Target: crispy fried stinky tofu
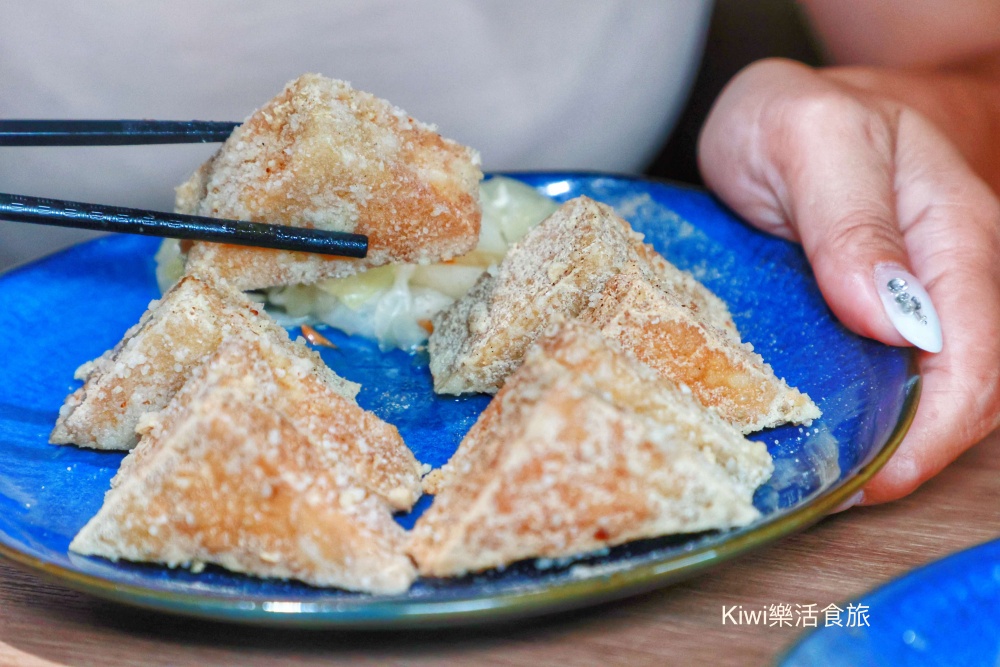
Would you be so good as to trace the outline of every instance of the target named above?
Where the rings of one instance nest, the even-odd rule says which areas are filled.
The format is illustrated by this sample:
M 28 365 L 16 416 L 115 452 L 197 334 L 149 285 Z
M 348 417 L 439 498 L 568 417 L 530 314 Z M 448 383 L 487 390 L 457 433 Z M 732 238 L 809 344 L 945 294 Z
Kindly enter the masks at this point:
M 112 484 L 116 485 L 133 474 L 131 469 L 142 465 L 161 440 L 175 429 L 176 423 L 190 412 L 191 406 L 221 387 L 237 388 L 250 401 L 278 412 L 305 435 L 321 452 L 326 459 L 348 465 L 369 491 L 380 496 L 396 510 L 409 510 L 421 494 L 420 465 L 402 440 L 397 429 L 330 388 L 308 360 L 289 353 L 287 345 L 242 332 L 227 339 L 207 363 L 195 369 L 188 381 L 165 410 L 144 415 L 137 429 L 143 440 L 142 450 L 126 459 Z
M 735 527 L 747 524 L 760 516 L 751 501 L 753 489 L 771 473 L 771 461 L 762 444 L 746 442 L 735 430 L 603 340 L 596 331 L 570 327 L 537 344 L 480 417 L 451 460 L 429 485 L 437 494 L 431 507 L 416 523 L 407 548 L 422 575 L 452 577 L 535 557 L 552 558 L 579 554 L 641 538 Z
M 524 352 L 537 335 L 556 319 L 576 316 L 598 296 L 609 278 L 630 267 L 642 272 L 672 291 L 685 306 L 739 337 L 723 302 L 689 275 L 666 262 L 609 207 L 583 196 L 569 201 L 529 233 L 509 251 L 500 266 L 486 273 L 463 298 L 436 316 L 429 346 L 435 392 L 449 394 L 472 392 L 495 393 L 520 363 Z
M 97 360 L 82 365 L 76 377 L 85 381 L 84 385 L 67 398 L 49 441 L 56 444 L 72 444 L 100 449 L 129 449 L 137 443 L 135 428 L 142 414 L 162 409 L 186 381 L 192 369 L 208 360 L 227 336 L 244 331 L 284 346 L 290 354 L 301 359 L 335 392 L 353 401 L 360 387 L 341 378 L 328 369 L 316 353 L 289 340 L 287 333 L 242 293 L 226 286 L 186 276 L 158 301 L 153 302 L 138 324 L 131 328 L 120 343 Z
M 708 406 L 717 407 L 725 418 L 745 432 L 789 421 L 806 422 L 820 415 L 812 401 L 777 377 L 761 358 L 742 342 L 725 304 L 689 274 L 676 268 L 651 249 L 611 208 L 582 197 L 565 204 L 514 247 L 496 270 L 483 276 L 467 295 L 436 317 L 429 345 L 436 392 L 442 393 L 495 392 L 518 365 L 529 344 L 550 323 L 561 318 L 583 317 L 594 323 L 608 335 L 675 382 L 686 385 Z M 643 286 L 647 299 L 633 299 L 633 291 L 620 289 L 628 277 L 633 285 Z M 646 322 L 645 338 L 622 324 Z M 678 338 L 666 345 L 662 339 L 672 334 Z
M 565 204 L 512 247 L 500 265 L 484 274 L 464 297 L 435 317 L 433 333 L 428 341 L 435 392 L 449 394 L 472 392 L 495 393 L 520 363 L 524 352 L 541 330 L 556 318 L 574 316 L 586 306 L 592 294 L 599 292 L 608 278 L 640 259 L 633 246 L 641 239 L 605 206 L 581 196 Z
M 595 325 L 608 337 L 665 377 L 688 388 L 704 405 L 715 408 L 721 416 L 745 433 L 789 422 L 802 423 L 818 418 L 821 412 L 807 395 L 787 385 L 752 348 L 704 321 L 637 271 L 626 271 L 611 278 L 606 284 L 600 298 L 581 314 L 582 319 Z
M 713 411 L 706 410 L 687 392 L 622 350 L 617 343 L 606 338 L 594 327 L 579 321 L 565 321 L 554 325 L 536 340 L 525 356 L 525 370 L 512 375 L 501 391 L 520 396 L 527 392 L 518 385 L 540 384 L 540 378 L 565 375 L 618 408 L 678 429 L 685 441 L 694 442 L 709 460 L 723 469 L 743 498 L 750 500 L 756 488 L 767 480 L 773 470 L 772 460 L 763 443 L 748 440 L 731 425 Z M 468 467 L 481 440 L 490 438 L 501 412 L 488 410 L 468 434 L 452 459 L 423 480 L 427 493 L 438 494 Z
M 462 255 L 472 249 L 478 241 L 481 214 L 477 188 L 482 177 L 477 152 L 440 136 L 434 127 L 421 123 L 384 100 L 351 88 L 348 83 L 308 73 L 289 83 L 282 93 L 251 115 L 229 138 L 217 153 L 177 190 L 175 209 L 183 213 L 364 234 L 369 237 L 369 251 L 366 259 L 331 258 L 319 255 L 198 242 L 193 245 L 187 259 L 188 271 L 212 271 L 243 290 L 291 284 L 310 284 L 326 278 L 346 276 L 387 263 L 430 263 Z
M 233 571 L 274 578 L 297 579 L 318 586 L 334 586 L 351 590 L 390 594 L 406 591 L 415 576 L 414 567 L 403 551 L 405 534 L 392 517 L 389 505 L 367 490 L 348 465 L 332 465 L 298 428 L 279 413 L 232 387 L 215 387 L 189 405 L 155 444 L 145 439 L 127 458 L 143 455 L 147 458 L 107 492 L 102 507 L 73 540 L 69 549 L 80 554 L 201 569 L 208 562 Z

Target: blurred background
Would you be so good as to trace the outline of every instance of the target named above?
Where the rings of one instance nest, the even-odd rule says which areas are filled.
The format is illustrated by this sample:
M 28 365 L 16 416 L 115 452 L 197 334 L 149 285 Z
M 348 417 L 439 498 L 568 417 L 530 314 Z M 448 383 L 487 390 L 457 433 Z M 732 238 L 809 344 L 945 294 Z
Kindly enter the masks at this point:
M 74 3 L 63 0 L 39 0 L 7 6 L 0 28 L 0 118 L 135 118 L 240 120 L 279 91 L 284 83 L 305 71 L 319 71 L 386 98 L 419 119 L 438 124 L 443 134 L 481 150 L 485 170 L 579 169 L 634 173 L 699 184 L 695 152 L 699 128 L 722 87 L 743 66 L 762 57 L 784 56 L 815 65 L 822 61 L 799 7 L 790 0 L 581 0 L 539 3 L 534 0 L 419 0 L 401 5 L 393 0 L 307 0 L 286 4 L 230 0 L 135 3 L 112 0 Z M 0 191 L 170 211 L 174 187 L 217 149 L 213 144 L 127 147 L 0 148 Z M 0 222 L 0 271 L 94 236 L 82 231 Z
M 698 133 L 715 99 L 729 80 L 741 69 L 754 61 L 769 57 L 791 58 L 815 67 L 824 64 L 821 49 L 811 33 L 805 15 L 793 0 L 716 0 L 710 16 L 703 56 L 687 102 L 671 135 L 656 156 L 643 170 L 649 176 L 702 185 L 696 162 L 696 148 Z

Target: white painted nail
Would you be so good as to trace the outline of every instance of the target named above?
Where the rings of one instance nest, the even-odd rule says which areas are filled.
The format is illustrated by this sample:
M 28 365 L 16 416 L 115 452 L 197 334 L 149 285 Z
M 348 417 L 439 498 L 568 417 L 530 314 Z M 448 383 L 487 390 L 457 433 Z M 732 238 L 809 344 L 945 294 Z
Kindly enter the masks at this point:
M 943 344 L 940 320 L 928 294 L 915 276 L 897 266 L 891 265 L 882 265 L 875 269 L 875 278 L 877 290 L 887 315 L 895 328 L 905 339 L 920 349 L 934 353 L 940 352 Z

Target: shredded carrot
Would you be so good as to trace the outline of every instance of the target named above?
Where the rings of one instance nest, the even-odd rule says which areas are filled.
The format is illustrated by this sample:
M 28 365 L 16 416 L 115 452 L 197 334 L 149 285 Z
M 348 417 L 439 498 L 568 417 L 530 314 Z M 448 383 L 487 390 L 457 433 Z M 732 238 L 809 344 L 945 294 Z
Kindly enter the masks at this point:
M 312 345 L 327 347 L 333 349 L 337 349 L 337 346 L 330 341 L 312 327 L 308 325 L 302 325 L 301 328 L 302 334 Z
M 434 333 L 434 327 L 432 321 L 424 319 L 418 321 L 419 326 L 421 326 L 429 335 Z

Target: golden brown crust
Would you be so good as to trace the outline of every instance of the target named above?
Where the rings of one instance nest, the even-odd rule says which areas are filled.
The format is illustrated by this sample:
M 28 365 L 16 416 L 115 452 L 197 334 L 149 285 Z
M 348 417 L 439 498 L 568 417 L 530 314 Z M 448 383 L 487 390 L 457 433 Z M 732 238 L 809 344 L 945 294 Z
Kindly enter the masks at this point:
M 435 392 L 449 394 L 473 392 L 495 393 L 508 375 L 517 368 L 526 349 L 538 334 L 558 318 L 576 317 L 598 296 L 607 280 L 621 271 L 639 271 L 693 313 L 720 328 L 737 340 L 739 334 L 724 303 L 686 272 L 681 271 L 662 258 L 609 207 L 583 196 L 570 200 L 513 246 L 499 267 L 485 273 L 464 297 L 436 316 L 429 346 Z
M 742 341 L 725 304 L 690 275 L 668 263 L 640 238 L 611 208 L 583 197 L 568 202 L 513 247 L 497 269 L 484 275 L 467 295 L 437 316 L 429 343 L 431 367 L 437 393 L 495 392 L 520 363 L 525 351 L 542 330 L 558 319 L 583 317 L 675 382 L 686 384 L 706 405 L 718 407 L 723 417 L 746 432 L 789 421 L 806 422 L 819 417 L 819 411 L 810 399 L 774 376 L 773 371 Z M 642 285 L 647 293 L 641 300 L 631 299 L 623 285 Z M 640 319 L 648 325 L 642 334 L 634 329 Z M 675 368 L 688 371 L 682 374 L 670 370 Z
M 253 302 L 236 290 L 188 275 L 165 294 L 161 300 L 152 302 L 140 321 L 113 350 L 80 368 L 88 373 L 84 385 L 66 400 L 49 442 L 105 449 L 130 449 L 138 442 L 134 430 L 142 415 L 163 408 L 186 381 L 192 370 L 212 356 L 224 338 L 241 331 L 273 341 L 312 366 L 317 374 L 336 392 L 353 399 L 360 387 L 341 378 L 328 369 L 316 353 L 289 340 L 287 332 L 275 323 Z
M 351 590 L 391 594 L 406 591 L 416 574 L 403 549 L 404 534 L 381 499 L 367 491 L 349 468 L 329 459 L 285 418 L 231 387 L 216 387 L 191 404 L 156 443 L 145 439 L 127 458 L 146 455 L 147 460 L 140 466 L 125 466 L 130 473 L 108 492 L 100 512 L 74 538 L 69 549 L 81 554 L 196 568 L 210 562 L 234 571 L 268 577 L 293 578 L 318 586 L 335 586 Z
M 733 429 L 706 415 L 703 407 L 676 392 L 610 346 L 594 331 L 564 330 L 533 349 L 483 413 L 453 458 L 431 484 L 439 494 L 414 528 L 407 548 L 422 575 L 453 576 L 536 557 L 552 558 L 579 554 L 644 537 L 733 527 L 745 524 L 760 516 L 751 503 L 752 487 L 734 483 L 729 461 L 714 457 L 714 452 L 746 445 L 764 452 L 755 476 L 756 485 L 770 472 L 770 461 L 762 445 L 746 442 Z M 640 391 L 659 384 L 658 398 L 638 399 Z M 602 359 L 584 360 L 603 345 Z M 715 450 L 702 439 L 716 438 Z
M 770 366 L 747 344 L 702 320 L 636 271 L 627 271 L 610 279 L 593 307 L 580 314 L 582 319 L 597 326 L 605 336 L 617 342 L 641 361 L 675 383 L 686 386 L 701 403 L 717 410 L 721 417 L 746 433 L 788 422 L 799 423 L 808 422 L 820 416 L 819 410 L 809 398 L 776 376 Z
M 306 436 L 329 460 L 349 465 L 358 479 L 370 491 L 380 496 L 396 510 L 409 510 L 422 493 L 420 477 L 421 467 L 401 438 L 396 428 L 331 389 L 308 361 L 289 353 L 286 346 L 243 333 L 227 338 L 208 362 L 193 371 L 188 381 L 166 409 L 144 417 L 137 430 L 148 443 L 142 448 L 145 453 L 127 458 L 112 483 L 116 485 L 133 474 L 130 468 L 142 465 L 148 452 L 155 450 L 155 443 L 171 432 L 176 422 L 189 412 L 192 406 L 222 387 L 236 389 L 256 404 L 275 410 Z
M 458 256 L 472 249 L 478 240 L 481 213 L 478 202 L 479 158 L 474 151 L 440 136 L 433 127 L 418 122 L 384 100 L 351 88 L 347 83 L 308 73 L 288 84 L 283 92 L 249 117 L 225 143 L 217 154 L 178 189 L 176 204 L 178 212 L 365 234 L 369 237 L 369 256 L 364 260 L 328 258 L 316 255 L 195 242 L 188 257 L 189 270 L 211 271 L 242 289 L 317 282 L 321 279 L 344 276 L 387 263 L 429 263 Z
M 714 327 L 737 342 L 740 342 L 740 335 L 725 302 L 703 285 L 688 272 L 681 270 L 669 262 L 647 244 L 636 244 L 636 249 L 644 261 L 625 269 L 637 273 L 655 285 L 692 314 L 698 320 Z M 644 270 L 647 264 L 651 270 Z
M 557 318 L 577 315 L 610 277 L 630 265 L 643 260 L 634 248 L 642 239 L 606 206 L 582 196 L 566 203 L 511 248 L 499 267 L 484 274 L 466 296 L 434 318 L 434 330 L 428 341 L 435 392 L 450 394 L 473 392 L 495 393 L 506 379 L 518 366 L 524 353 L 536 336 Z
M 709 460 L 721 466 L 742 498 L 750 501 L 755 489 L 767 480 L 774 467 L 764 444 L 748 440 L 714 411 L 705 410 L 690 394 L 622 350 L 617 343 L 604 337 L 595 327 L 580 321 L 565 321 L 553 325 L 536 340 L 527 353 L 522 368 L 508 379 L 498 395 L 532 396 L 531 385 L 542 386 L 548 378 L 571 377 L 577 384 L 618 408 L 676 429 L 686 441 L 695 442 Z M 459 449 L 450 461 L 424 478 L 424 490 L 437 495 L 467 468 L 480 442 L 486 439 L 503 439 L 496 434 L 504 400 L 488 408 L 466 436 Z

